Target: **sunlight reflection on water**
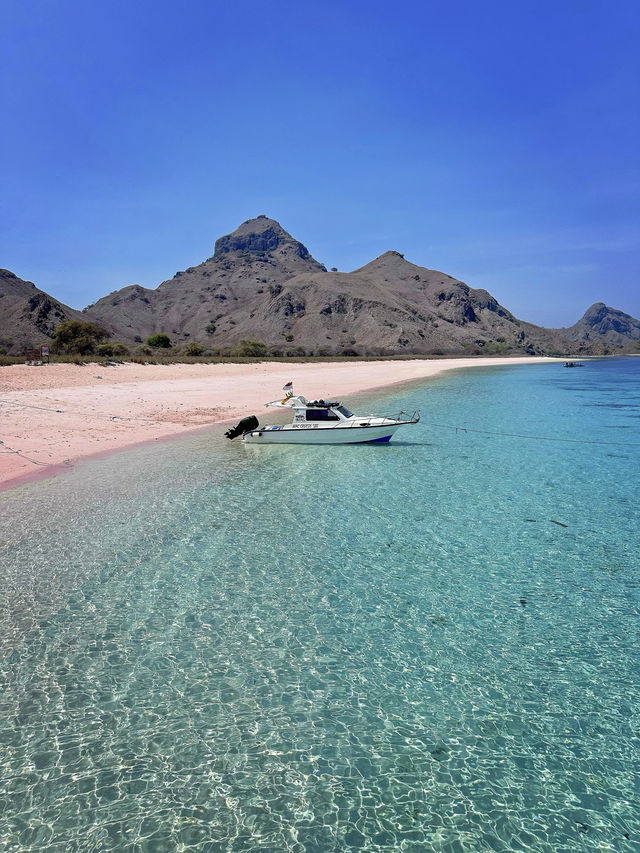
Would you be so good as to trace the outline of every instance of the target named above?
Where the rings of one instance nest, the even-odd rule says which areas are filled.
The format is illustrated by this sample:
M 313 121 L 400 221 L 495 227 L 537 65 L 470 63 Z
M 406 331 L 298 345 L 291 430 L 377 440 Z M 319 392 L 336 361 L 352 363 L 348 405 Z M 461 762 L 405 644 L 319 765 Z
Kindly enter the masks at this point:
M 0 838 L 8 851 L 361 850 L 635 850 L 640 841 L 638 710 L 640 706 L 637 449 L 547 444 L 431 429 L 428 418 L 447 424 L 487 425 L 502 431 L 605 437 L 622 425 L 640 441 L 634 409 L 604 409 L 590 404 L 640 388 L 628 361 L 591 363 L 577 380 L 553 365 L 462 373 L 428 386 L 409 385 L 365 398 L 359 408 L 421 408 L 424 421 L 388 447 L 253 447 L 224 443 L 220 431 L 87 463 L 68 475 L 2 495 L 2 605 Z

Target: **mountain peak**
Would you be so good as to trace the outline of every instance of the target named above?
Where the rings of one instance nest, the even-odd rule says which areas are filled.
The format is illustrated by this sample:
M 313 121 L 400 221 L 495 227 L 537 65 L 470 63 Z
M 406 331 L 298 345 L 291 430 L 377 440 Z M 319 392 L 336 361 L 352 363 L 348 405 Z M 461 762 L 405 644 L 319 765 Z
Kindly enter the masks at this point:
M 371 263 L 378 264 L 390 264 L 407 263 L 404 254 L 394 250 L 388 250 L 374 259 Z
M 589 307 L 585 312 L 581 320 L 592 325 L 600 321 L 610 313 L 621 313 L 615 309 L 611 309 L 603 302 L 596 302 Z
M 626 322 L 630 320 L 634 320 L 634 318 L 618 309 L 612 308 L 603 302 L 596 302 L 587 309 L 579 322 L 592 326 L 596 326 L 607 320 L 615 319 L 620 322 Z
M 398 275 L 407 275 L 411 274 L 413 270 L 423 269 L 406 260 L 404 254 L 394 250 L 388 250 L 360 268 L 355 272 L 379 272 L 383 271 Z
M 313 260 L 307 248 L 301 243 L 293 238 L 277 221 L 263 214 L 244 222 L 230 234 L 220 237 L 215 244 L 214 259 L 232 253 L 243 254 L 247 253 L 264 255 L 282 247 L 293 248 L 296 255 L 303 259 Z
M 612 308 L 601 302 L 596 302 L 588 308 L 580 320 L 566 331 L 575 339 L 584 340 L 593 340 L 592 336 L 595 335 L 614 345 L 623 346 L 633 341 L 640 340 L 640 321 L 628 314 L 618 309 Z
M 277 220 L 271 218 L 264 214 L 260 214 L 243 222 L 230 236 L 237 235 L 241 235 L 249 233 L 261 233 L 267 230 L 275 230 L 290 237 L 285 230 Z

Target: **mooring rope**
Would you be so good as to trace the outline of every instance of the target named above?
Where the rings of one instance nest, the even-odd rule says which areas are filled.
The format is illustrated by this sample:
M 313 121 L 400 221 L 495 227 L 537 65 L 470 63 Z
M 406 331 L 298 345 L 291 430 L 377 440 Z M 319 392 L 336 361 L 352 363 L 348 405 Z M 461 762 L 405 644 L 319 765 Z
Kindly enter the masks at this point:
M 426 425 L 442 429 L 456 430 L 456 432 L 465 432 L 474 433 L 504 437 L 512 437 L 526 439 L 545 441 L 552 441 L 568 443 L 630 447 L 640 447 L 640 443 L 630 442 L 623 442 L 560 437 L 529 434 L 521 434 L 482 429 L 468 427 L 464 426 L 439 424 L 422 420 Z
M 20 451 L 9 448 L 4 441 L 0 440 L 0 445 L 8 449 L 0 451 L 0 454 L 12 455 L 16 455 L 24 460 L 36 465 L 51 467 L 56 467 L 60 465 L 69 465 L 71 464 L 68 459 L 58 463 L 51 463 L 33 459 L 27 456 Z

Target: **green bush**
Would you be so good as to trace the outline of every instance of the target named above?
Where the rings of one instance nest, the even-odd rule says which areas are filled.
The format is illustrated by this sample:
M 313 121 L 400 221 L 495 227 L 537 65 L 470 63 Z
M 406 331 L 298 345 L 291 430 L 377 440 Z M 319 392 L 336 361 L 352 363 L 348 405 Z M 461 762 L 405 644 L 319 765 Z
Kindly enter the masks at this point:
M 103 328 L 94 323 L 73 320 L 60 323 L 55 329 L 53 335 L 52 347 L 55 352 L 83 355 L 90 354 L 94 352 L 99 341 L 109 337 L 109 333 Z
M 214 334 L 216 330 L 216 326 L 214 322 L 209 322 L 205 328 L 205 330 L 208 335 L 212 335 Z
M 204 352 L 204 347 L 203 347 L 195 342 L 189 342 L 185 348 L 185 355 L 192 357 L 196 357 L 201 356 Z
M 509 344 L 502 339 L 502 341 L 499 339 L 495 341 L 490 340 L 485 343 L 484 347 L 484 351 L 486 354 L 495 355 L 501 354 L 506 352 L 510 349 Z
M 107 357 L 124 356 L 129 354 L 129 350 L 125 344 L 118 342 L 109 342 L 98 345 L 95 353 L 100 356 Z
M 251 357 L 259 357 L 266 356 L 268 351 L 265 343 L 259 341 L 243 339 L 235 349 L 233 350 L 232 355 L 236 356 Z
M 147 340 L 147 344 L 152 347 L 157 348 L 171 348 L 171 343 L 169 337 L 163 333 L 157 333 L 150 336 Z

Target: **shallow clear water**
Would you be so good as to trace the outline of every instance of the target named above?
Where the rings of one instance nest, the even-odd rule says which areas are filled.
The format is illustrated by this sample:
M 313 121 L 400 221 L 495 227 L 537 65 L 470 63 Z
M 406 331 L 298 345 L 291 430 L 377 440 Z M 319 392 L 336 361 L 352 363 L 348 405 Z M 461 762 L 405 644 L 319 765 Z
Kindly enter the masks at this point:
M 640 850 L 640 580 L 638 574 L 640 445 L 640 410 L 640 359 L 605 359 L 571 371 L 556 365 L 480 369 L 347 402 L 363 413 L 421 408 L 423 420 L 387 446 L 260 447 L 223 443 L 222 430 L 86 463 L 67 475 L 0 495 L 0 847 L 7 851 L 483 851 Z M 458 431 L 450 426 L 613 442 L 599 445 L 543 441 Z

